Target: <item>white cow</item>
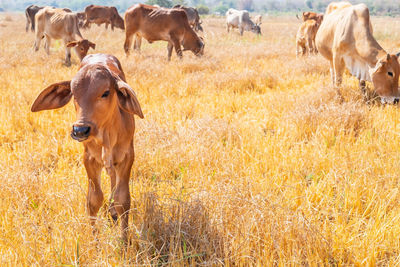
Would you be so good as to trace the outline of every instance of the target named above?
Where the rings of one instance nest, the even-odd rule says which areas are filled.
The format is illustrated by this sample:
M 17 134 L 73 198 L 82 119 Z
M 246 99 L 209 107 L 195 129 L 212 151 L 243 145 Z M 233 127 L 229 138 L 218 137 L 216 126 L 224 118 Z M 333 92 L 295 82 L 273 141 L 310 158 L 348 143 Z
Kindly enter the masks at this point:
M 245 10 L 237 10 L 230 8 L 226 13 L 227 32 L 229 33 L 231 27 L 232 28 L 238 28 L 240 32 L 240 35 L 243 35 L 243 31 L 251 31 L 257 34 L 261 34 L 261 30 L 259 25 L 253 22 L 250 18 L 249 12 Z

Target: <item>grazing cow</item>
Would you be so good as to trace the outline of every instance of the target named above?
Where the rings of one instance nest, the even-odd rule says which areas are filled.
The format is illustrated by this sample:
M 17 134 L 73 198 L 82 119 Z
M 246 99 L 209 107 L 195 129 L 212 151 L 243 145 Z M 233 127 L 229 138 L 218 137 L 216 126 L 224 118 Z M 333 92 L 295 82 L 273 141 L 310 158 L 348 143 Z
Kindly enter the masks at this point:
M 71 63 L 71 47 L 74 47 L 75 51 L 81 61 L 85 57 L 90 47 L 95 49 L 95 44 L 83 38 L 78 28 L 78 21 L 77 14 L 65 12 L 63 9 L 54 9 L 50 7 L 46 7 L 37 13 L 35 19 L 36 22 L 35 29 L 36 40 L 34 45 L 35 51 L 38 51 L 40 44 L 42 38 L 46 37 L 45 48 L 47 54 L 50 54 L 50 45 L 51 39 L 63 39 L 66 46 L 66 53 L 65 64 L 70 67 Z
M 172 7 L 175 8 L 180 8 L 184 10 L 186 12 L 190 26 L 197 32 L 200 31 L 204 32 L 203 31 L 202 25 L 201 27 L 202 22 L 200 19 L 199 13 L 198 12 L 196 8 L 183 6 L 184 5 L 176 5 Z
M 248 31 L 252 31 L 254 33 L 261 35 L 261 31 L 260 26 L 255 23 L 250 19 L 249 12 L 245 10 L 237 10 L 230 8 L 226 13 L 227 32 L 229 33 L 231 27 L 232 28 L 238 28 L 240 32 L 240 35 L 243 35 L 244 30 Z
M 186 13 L 183 9 L 175 9 L 155 8 L 157 7 L 141 4 L 137 4 L 128 9 L 125 14 L 125 19 L 126 37 L 124 47 L 125 52 L 128 56 L 133 37 L 136 34 L 135 49 L 140 50 L 141 38 L 145 38 L 150 43 L 160 40 L 167 41 L 168 43 L 168 60 L 171 60 L 172 50 L 174 47 L 178 57 L 182 58 L 181 44 L 185 50 L 190 50 L 197 56 L 202 55 L 204 50 L 204 43 L 201 38 L 197 36 L 193 29 L 189 25 Z
M 134 139 L 135 123 L 134 114 L 143 119 L 143 114 L 135 93 L 127 83 L 120 63 L 117 58 L 111 55 L 99 54 L 93 54 L 85 57 L 81 63 L 79 70 L 72 80 L 55 83 L 49 86 L 41 92 L 34 102 L 31 108 L 32 112 L 61 108 L 67 104 L 73 96 L 78 120 L 72 125 L 71 138 L 83 143 L 84 149 L 84 155 L 83 159 L 88 177 L 87 211 L 93 226 L 95 223 L 97 214 L 103 203 L 104 197 L 101 188 L 101 171 L 104 166 L 111 180 L 110 213 L 115 222 L 119 217 L 121 221 L 122 235 L 123 240 L 127 241 L 128 216 L 130 208 L 130 201 L 129 182 L 131 169 L 134 159 Z
M 30 5 L 25 9 L 26 21 L 26 32 L 28 32 L 29 28 L 30 24 L 31 26 L 31 31 L 34 32 L 35 28 L 35 16 L 38 11 L 44 8 L 36 5 Z
M 389 54 L 380 46 L 373 36 L 370 25 L 370 17 L 368 7 L 364 3 L 336 10 L 325 16 L 316 36 L 316 43 L 318 50 L 324 57 L 330 61 L 332 81 L 335 86 L 341 85 L 343 73 L 345 68 L 349 70 L 351 74 L 359 79 L 360 88 L 365 95 L 365 81 L 372 81 L 376 92 L 381 98 L 382 103 L 390 103 L 397 102 L 400 96 L 398 89 L 398 84 L 400 69 L 397 56 Z
M 318 22 L 314 20 L 306 20 L 300 26 L 296 36 L 296 57 L 300 54 L 305 55 L 306 51 L 307 51 L 306 46 L 308 49 L 309 54 L 316 53 L 318 52 L 315 45 L 315 37 L 317 33 L 319 26 L 320 26 Z
M 308 20 L 314 20 L 320 24 L 321 24 L 324 16 L 324 14 L 317 13 L 313 12 L 303 12 L 302 14 L 302 18 L 303 22 L 307 21 Z M 300 18 L 296 15 L 296 16 L 298 19 Z
M 114 26 L 123 30 L 125 29 L 124 24 L 124 22 L 122 18 L 118 13 L 117 9 L 114 7 L 102 6 L 94 5 L 90 5 L 85 8 L 85 10 L 86 20 L 83 27 L 87 27 L 91 24 L 89 23 L 94 23 L 98 25 L 98 26 L 102 24 L 103 23 L 105 23 L 105 28 L 107 29 L 109 24 L 111 24 L 111 29 L 114 30 Z
M 336 10 L 341 9 L 348 7 L 351 7 L 352 5 L 351 3 L 347 2 L 343 1 L 345 2 L 333 2 L 329 4 L 327 8 L 325 13 L 326 15 L 331 13 Z

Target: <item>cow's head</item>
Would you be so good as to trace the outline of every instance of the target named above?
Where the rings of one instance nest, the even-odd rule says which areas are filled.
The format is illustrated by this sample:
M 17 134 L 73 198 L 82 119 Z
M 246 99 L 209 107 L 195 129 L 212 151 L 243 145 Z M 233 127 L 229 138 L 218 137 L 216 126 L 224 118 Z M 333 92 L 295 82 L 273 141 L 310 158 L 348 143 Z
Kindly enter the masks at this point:
M 139 103 L 135 93 L 130 86 L 119 78 L 115 76 L 103 65 L 95 64 L 82 67 L 71 81 L 65 81 L 53 84 L 42 91 L 36 99 L 31 108 L 31 112 L 61 108 L 65 105 L 73 98 L 77 116 L 77 121 L 72 125 L 71 137 L 76 140 L 81 142 L 90 139 L 91 137 L 103 140 L 104 137 L 99 129 L 112 128 L 115 117 L 120 116 L 120 110 L 137 115 L 143 119 L 143 114 Z
M 260 35 L 261 35 L 261 29 L 259 25 L 255 24 L 251 27 L 251 30 L 252 32 L 257 34 Z
M 183 39 L 182 44 L 184 49 L 182 50 L 190 50 L 197 56 L 202 56 L 204 53 L 204 48 L 205 44 L 204 43 L 204 39 L 201 37 L 197 36 L 197 34 L 192 30 L 193 33 L 192 38 L 184 38 L 184 41 Z
M 74 47 L 75 50 L 81 62 L 85 56 L 86 56 L 89 49 L 90 48 L 95 49 L 95 44 L 85 39 L 81 39 L 83 40 L 75 41 L 71 42 L 67 44 L 67 47 Z
M 113 8 L 113 13 L 114 13 L 112 17 L 113 22 L 116 27 L 121 29 L 124 30 L 125 30 L 124 20 L 123 19 L 119 14 L 116 8 L 114 6 Z
M 400 66 L 398 60 L 398 55 L 393 55 L 387 54 L 387 55 L 379 59 L 375 67 L 370 69 L 370 76 L 376 92 L 380 97 L 382 103 L 395 103 L 399 101 L 400 95 L 398 88 L 398 84 L 400 71 Z

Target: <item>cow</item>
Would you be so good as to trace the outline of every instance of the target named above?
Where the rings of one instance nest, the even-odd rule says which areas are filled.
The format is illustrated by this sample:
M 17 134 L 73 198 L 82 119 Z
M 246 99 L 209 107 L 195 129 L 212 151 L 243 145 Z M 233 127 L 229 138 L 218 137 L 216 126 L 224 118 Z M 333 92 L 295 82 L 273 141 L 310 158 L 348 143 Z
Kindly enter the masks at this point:
M 45 37 L 46 38 L 45 45 L 46 54 L 50 54 L 50 45 L 51 39 L 63 39 L 66 46 L 66 53 L 65 64 L 70 67 L 71 63 L 71 48 L 74 47 L 75 51 L 81 61 L 85 57 L 89 49 L 90 48 L 95 49 L 95 44 L 83 38 L 78 28 L 78 21 L 77 14 L 67 12 L 61 9 L 56 9 L 49 7 L 47 7 L 40 10 L 35 17 L 35 34 L 36 38 L 34 46 L 35 51 L 39 50 L 41 39 Z
M 202 25 L 201 27 L 202 22 L 200 19 L 199 13 L 198 12 L 196 8 L 183 6 L 184 5 L 176 5 L 172 7 L 175 8 L 180 8 L 184 10 L 186 12 L 190 26 L 197 32 L 200 31 L 204 32 L 203 31 Z
M 325 13 L 326 15 L 331 13 L 336 10 L 341 9 L 348 7 L 351 7 L 352 5 L 351 3 L 347 2 L 343 1 L 345 2 L 333 2 L 328 5 Z
M 227 31 L 229 34 L 230 28 L 238 28 L 241 36 L 245 30 L 247 31 L 251 31 L 256 34 L 261 35 L 261 31 L 260 26 L 256 24 L 250 19 L 249 12 L 245 10 L 237 10 L 230 8 L 226 13 L 226 17 Z
M 187 16 L 185 11 L 181 9 L 177 9 L 155 8 L 157 7 L 142 4 L 138 4 L 129 8 L 125 14 L 125 21 L 126 37 L 124 45 L 124 49 L 127 56 L 128 56 L 134 34 L 136 36 L 135 45 L 135 50 L 140 50 L 141 38 L 145 38 L 150 43 L 160 40 L 167 41 L 168 59 L 170 61 L 172 53 L 172 49 L 174 48 L 179 58 L 182 58 L 181 44 L 185 50 L 190 50 L 197 56 L 203 55 L 204 49 L 204 42 L 194 31 L 190 26 L 188 22 Z
M 356 5 L 336 10 L 331 13 L 326 15 L 317 33 L 316 40 L 316 46 L 321 55 L 330 61 L 330 66 L 332 82 L 337 89 L 342 82 L 343 71 L 346 67 L 351 74 L 359 79 L 359 85 L 362 92 L 366 94 L 365 81 L 372 81 L 375 91 L 381 98 L 382 103 L 389 103 L 398 102 L 400 95 L 398 89 L 398 83 L 400 70 L 400 66 L 398 60 L 398 56 L 387 53 L 379 44 L 372 35 L 369 11 L 368 7 L 364 4 Z
M 307 52 L 307 47 L 308 49 L 309 54 L 316 53 L 317 53 L 317 50 L 315 44 L 315 37 L 317 33 L 318 29 L 320 25 L 319 24 L 316 20 L 305 20 L 300 26 L 297 33 L 296 38 L 296 56 L 303 55 Z
M 125 29 L 124 25 L 124 21 L 120 15 L 115 7 L 104 6 L 94 5 L 90 5 L 85 8 L 85 12 L 86 20 L 83 27 L 85 28 L 87 27 L 92 23 L 94 23 L 98 25 L 98 26 L 104 23 L 105 23 L 105 28 L 107 29 L 109 24 L 111 24 L 111 29 L 114 30 L 114 26 L 123 30 Z
M 127 239 L 128 218 L 130 207 L 130 199 L 129 184 L 131 169 L 134 159 L 134 140 L 135 122 L 134 115 L 144 118 L 139 102 L 135 93 L 127 83 L 120 63 L 115 56 L 103 54 L 94 54 L 84 57 L 77 73 L 71 80 L 59 82 L 50 85 L 39 94 L 31 107 L 32 112 L 62 108 L 73 98 L 77 119 L 72 127 L 71 138 L 83 143 L 84 149 L 83 161 L 88 177 L 87 210 L 92 225 L 95 225 L 97 213 L 103 204 L 104 197 L 101 188 L 101 171 L 104 166 L 111 179 L 110 213 L 115 222 L 120 217 L 122 238 L 126 243 Z

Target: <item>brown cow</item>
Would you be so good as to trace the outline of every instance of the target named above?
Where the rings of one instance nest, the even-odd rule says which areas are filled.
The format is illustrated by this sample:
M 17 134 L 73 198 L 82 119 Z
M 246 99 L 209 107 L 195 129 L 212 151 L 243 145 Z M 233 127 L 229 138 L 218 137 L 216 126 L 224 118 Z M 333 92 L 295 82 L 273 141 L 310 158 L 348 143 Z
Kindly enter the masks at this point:
M 40 44 L 42 38 L 46 37 L 45 49 L 48 55 L 50 52 L 50 45 L 51 39 L 63 39 L 66 46 L 66 53 L 65 64 L 70 67 L 71 63 L 71 47 L 75 47 L 75 51 L 81 61 L 85 57 L 90 47 L 95 48 L 95 44 L 83 38 L 78 28 L 78 21 L 77 14 L 67 12 L 61 9 L 54 9 L 50 7 L 46 7 L 38 12 L 35 17 L 36 24 L 35 27 L 35 32 L 36 38 L 34 46 L 35 51 L 38 51 Z
M 127 241 L 128 216 L 130 208 L 130 201 L 129 182 L 131 169 L 134 159 L 134 139 L 135 123 L 134 114 L 143 119 L 143 114 L 135 93 L 127 83 L 120 63 L 117 58 L 111 55 L 99 54 L 93 54 L 85 57 L 82 61 L 78 72 L 71 81 L 65 81 L 52 84 L 42 91 L 31 106 L 31 112 L 61 108 L 73 98 L 78 120 L 72 125 L 71 138 L 83 143 L 84 149 L 84 165 L 89 179 L 87 199 L 87 210 L 91 220 L 91 225 L 95 224 L 97 214 L 103 203 L 104 197 L 101 188 L 101 169 L 105 168 L 111 179 L 110 213 L 115 222 L 120 216 L 123 240 Z
M 90 5 L 85 8 L 85 10 L 86 20 L 83 27 L 85 28 L 90 26 L 90 23 L 94 23 L 98 25 L 99 26 L 104 23 L 105 23 L 105 28 L 107 29 L 109 24 L 111 24 L 111 29 L 114 30 L 114 26 L 123 30 L 125 29 L 124 24 L 124 22 L 122 18 L 118 13 L 117 9 L 114 7 L 103 6 L 95 5 Z
M 315 37 L 317 33 L 318 29 L 320 25 L 317 21 L 310 19 L 312 20 L 307 20 L 301 24 L 297 33 L 296 38 L 296 57 L 300 54 L 304 55 L 307 51 L 306 47 L 308 47 L 308 50 L 309 54 L 316 53 L 317 53 L 317 51 L 315 43 Z
M 199 56 L 203 54 L 204 46 L 203 42 L 189 25 L 186 13 L 183 9 L 177 9 L 155 8 L 157 7 L 141 4 L 137 4 L 128 9 L 125 14 L 125 21 L 126 37 L 124 47 L 125 52 L 128 56 L 134 34 L 136 36 L 135 45 L 135 49 L 140 50 L 141 37 L 145 38 L 150 43 L 160 40 L 168 41 L 168 60 L 171 59 L 172 50 L 174 46 L 178 57 L 182 58 L 181 44 L 185 50 L 191 50 L 195 55 Z
M 202 22 L 198 13 L 198 11 L 196 8 L 183 6 L 184 5 L 176 5 L 172 7 L 175 8 L 180 8 L 184 10 L 185 11 L 188 18 L 189 24 L 196 32 L 200 31 L 204 32 L 203 31 L 202 25 L 201 27 Z

